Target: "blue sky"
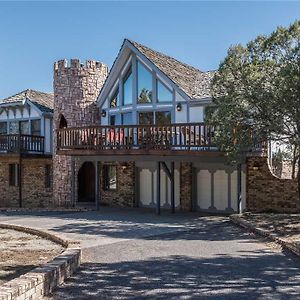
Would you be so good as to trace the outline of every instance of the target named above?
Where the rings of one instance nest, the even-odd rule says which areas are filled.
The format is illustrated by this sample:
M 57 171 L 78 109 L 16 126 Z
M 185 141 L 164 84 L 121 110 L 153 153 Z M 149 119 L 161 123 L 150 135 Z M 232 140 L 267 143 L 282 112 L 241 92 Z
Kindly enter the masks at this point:
M 165 53 L 194 66 L 202 70 L 216 69 L 226 53 L 229 46 L 240 42 L 245 43 L 259 34 L 267 34 L 274 30 L 278 25 L 288 25 L 300 17 L 300 2 L 258 1 L 249 2 L 185 1 L 154 1 L 150 2 L 144 1 L 108 1 L 94 1 L 58 2 L 36 1 L 6 2 L 0 1 L 0 98 L 6 97 L 28 88 L 44 91 L 52 91 L 52 67 L 54 61 L 64 58 L 97 59 L 111 66 L 125 37 L 135 40 L 161 52 Z

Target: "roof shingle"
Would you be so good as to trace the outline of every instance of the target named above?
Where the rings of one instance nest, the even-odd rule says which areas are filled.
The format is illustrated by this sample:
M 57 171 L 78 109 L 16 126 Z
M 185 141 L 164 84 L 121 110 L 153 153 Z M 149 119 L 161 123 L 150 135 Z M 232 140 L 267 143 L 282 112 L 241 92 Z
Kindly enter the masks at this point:
M 0 101 L 0 105 L 3 104 L 10 103 L 14 103 L 24 101 L 22 100 L 27 99 L 30 101 L 35 105 L 43 112 L 53 112 L 54 104 L 54 95 L 51 93 L 46 93 L 34 90 L 28 89 L 19 93 L 1 100 Z
M 182 90 L 192 99 L 197 99 L 202 98 L 211 97 L 211 91 L 210 87 L 212 79 L 214 75 L 215 71 L 210 71 L 204 72 L 197 69 L 187 64 L 181 62 L 171 57 L 151 49 L 134 41 L 128 40 L 134 47 L 146 57 L 158 68 L 167 76 Z

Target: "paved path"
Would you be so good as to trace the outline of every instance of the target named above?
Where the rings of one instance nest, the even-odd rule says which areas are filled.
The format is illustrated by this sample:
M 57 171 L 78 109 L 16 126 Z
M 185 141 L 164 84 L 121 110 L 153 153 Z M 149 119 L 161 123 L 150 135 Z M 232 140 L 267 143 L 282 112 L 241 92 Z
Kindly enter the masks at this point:
M 54 299 L 200 299 L 300 299 L 300 260 L 289 254 L 283 254 L 277 249 L 256 239 L 251 235 L 231 225 L 225 217 L 200 217 L 194 214 L 183 214 L 156 216 L 152 213 L 134 210 L 106 209 L 98 212 L 74 213 L 22 214 L 18 213 L 0 214 L 0 222 L 29 225 L 33 227 L 45 228 L 63 233 L 66 237 L 81 240 L 83 248 L 83 264 L 79 271 L 53 295 Z

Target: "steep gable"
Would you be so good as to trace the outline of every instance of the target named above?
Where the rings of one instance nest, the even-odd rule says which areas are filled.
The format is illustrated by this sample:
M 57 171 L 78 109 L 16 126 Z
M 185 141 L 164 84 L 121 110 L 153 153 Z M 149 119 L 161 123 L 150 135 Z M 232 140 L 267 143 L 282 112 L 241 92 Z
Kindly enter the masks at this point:
M 210 71 L 204 72 L 197 69 L 191 66 L 181 62 L 171 57 L 151 49 L 134 41 L 128 40 L 135 48 L 155 65 L 159 69 L 167 76 L 182 90 L 192 99 L 197 98 L 197 99 L 202 98 L 211 97 L 210 85 L 215 71 Z
M 51 93 L 46 93 L 34 90 L 28 89 L 23 91 L 12 96 L 6 98 L 2 100 L 0 100 L 0 105 L 3 104 L 16 103 L 21 102 L 24 100 L 28 100 L 34 104 L 37 108 L 43 112 L 48 112 L 52 113 L 53 111 L 54 99 L 54 95 Z

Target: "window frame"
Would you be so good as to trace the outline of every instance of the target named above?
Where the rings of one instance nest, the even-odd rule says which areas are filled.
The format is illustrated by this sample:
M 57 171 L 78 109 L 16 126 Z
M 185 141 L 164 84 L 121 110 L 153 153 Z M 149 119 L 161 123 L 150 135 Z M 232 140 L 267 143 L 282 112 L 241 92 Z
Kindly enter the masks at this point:
M 102 185 L 102 189 L 105 191 L 111 191 L 113 192 L 118 190 L 118 168 L 116 164 L 103 164 L 102 167 L 102 180 L 103 184 Z M 110 176 L 109 168 L 111 168 L 114 167 L 116 171 L 115 173 L 116 175 L 115 182 L 116 187 L 115 188 L 111 188 L 110 181 Z
M 19 187 L 20 183 L 20 169 L 19 164 L 15 163 L 11 163 L 13 164 L 9 164 L 8 178 L 9 186 L 14 187 Z
M 2 134 L 0 129 L 0 135 L 7 135 L 8 133 L 8 122 L 6 121 L 1 121 L 0 124 L 1 124 L 5 125 L 6 131 L 5 129 L 5 133 L 3 132 Z
M 41 129 L 42 125 L 41 127 L 42 124 L 41 121 L 42 123 L 41 119 L 32 119 L 30 122 L 30 134 L 36 136 L 41 136 L 42 134 L 41 130 L 42 128 Z M 39 131 L 39 135 L 33 134 L 34 131 L 32 130 L 33 128 L 33 123 L 36 122 L 39 121 L 39 127 L 40 125 Z
M 111 109 L 115 109 L 119 107 L 120 107 L 120 97 L 119 88 L 117 87 L 112 94 L 111 98 L 110 96 L 109 99 L 109 108 Z M 112 106 L 111 104 L 113 99 L 117 99 L 117 101 L 116 106 Z
M 155 87 L 153 84 L 153 78 L 154 78 L 152 70 L 148 68 L 145 64 L 138 59 L 136 61 L 136 104 L 139 105 L 146 105 L 153 104 L 155 99 L 154 99 L 153 95 L 154 93 Z M 139 101 L 139 65 L 143 68 L 150 74 L 151 78 L 151 91 L 150 89 L 151 94 L 151 98 L 149 102 L 144 102 L 146 103 L 140 102 Z
M 134 98 L 133 87 L 134 77 L 133 70 L 134 72 L 133 67 L 131 63 L 128 67 L 128 68 L 124 74 L 124 76 L 122 78 L 122 96 L 121 103 L 122 101 L 122 106 L 129 106 L 134 104 L 134 101 L 133 96 Z M 131 81 L 132 81 L 131 88 L 131 92 L 132 96 L 131 103 L 125 103 L 125 90 L 124 86 L 126 82 L 130 76 L 132 76 Z
M 162 82 L 159 78 L 156 78 L 156 99 L 157 103 L 161 104 L 162 103 L 173 103 L 174 99 L 173 90 L 170 90 L 168 86 Z M 171 96 L 171 100 L 169 101 L 159 101 L 158 89 L 159 83 L 168 91 L 170 92 Z

